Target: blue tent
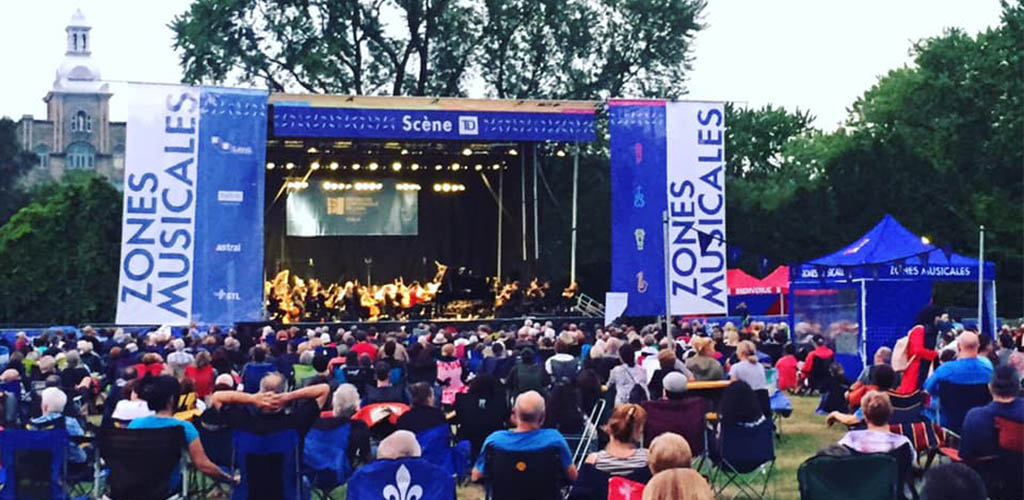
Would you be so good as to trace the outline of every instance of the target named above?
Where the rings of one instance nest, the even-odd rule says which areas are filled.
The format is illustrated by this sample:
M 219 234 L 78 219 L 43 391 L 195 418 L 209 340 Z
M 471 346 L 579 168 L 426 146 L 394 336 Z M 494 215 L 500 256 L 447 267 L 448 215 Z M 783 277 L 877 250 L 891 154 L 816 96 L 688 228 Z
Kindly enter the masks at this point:
M 790 318 L 795 338 L 799 341 L 801 335 L 812 333 L 826 333 L 835 340 L 838 360 L 843 363 L 849 377 L 855 377 L 868 355 L 884 344 L 890 346 L 911 327 L 914 316 L 931 299 L 933 281 L 948 281 L 977 283 L 979 272 L 983 272 L 984 292 L 984 331 L 995 332 L 995 265 L 987 261 L 981 270 L 978 260 L 930 244 L 904 227 L 890 215 L 885 215 L 877 225 L 855 241 L 837 252 L 790 267 Z

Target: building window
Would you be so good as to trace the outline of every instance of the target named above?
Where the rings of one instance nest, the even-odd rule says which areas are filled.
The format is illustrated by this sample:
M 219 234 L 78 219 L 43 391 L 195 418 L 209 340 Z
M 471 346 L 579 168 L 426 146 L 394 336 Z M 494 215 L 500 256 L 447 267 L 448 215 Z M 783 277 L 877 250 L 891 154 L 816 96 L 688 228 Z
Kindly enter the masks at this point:
M 49 168 L 50 149 L 47 145 L 43 144 L 39 144 L 32 150 L 37 156 L 39 162 L 39 166 L 43 168 Z
M 82 142 L 76 142 L 69 146 L 66 153 L 66 167 L 73 169 L 91 169 L 95 168 L 95 151 L 92 145 Z
M 124 168 L 125 154 L 123 145 L 116 145 L 113 152 L 112 163 L 114 168 L 120 170 Z
M 92 132 L 92 117 L 84 111 L 80 110 L 71 118 L 71 128 L 72 132 Z

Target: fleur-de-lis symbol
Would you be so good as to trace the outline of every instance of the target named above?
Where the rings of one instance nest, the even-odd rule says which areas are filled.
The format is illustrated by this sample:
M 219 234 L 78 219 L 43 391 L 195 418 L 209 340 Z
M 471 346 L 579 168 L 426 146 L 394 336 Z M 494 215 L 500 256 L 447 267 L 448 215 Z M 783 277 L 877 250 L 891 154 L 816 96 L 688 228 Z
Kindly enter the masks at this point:
M 423 496 L 423 490 L 421 486 L 413 484 L 410 488 L 411 477 L 409 472 L 405 465 L 401 465 L 396 473 L 396 485 L 386 485 L 383 490 L 383 498 L 386 500 L 420 500 Z

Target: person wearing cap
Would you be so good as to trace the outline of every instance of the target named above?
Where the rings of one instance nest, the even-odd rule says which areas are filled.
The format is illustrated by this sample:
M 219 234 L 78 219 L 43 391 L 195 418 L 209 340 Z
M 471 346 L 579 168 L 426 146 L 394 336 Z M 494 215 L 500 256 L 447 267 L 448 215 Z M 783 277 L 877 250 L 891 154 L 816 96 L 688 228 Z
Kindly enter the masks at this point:
M 811 374 L 815 360 L 820 359 L 825 360 L 834 358 L 834 351 L 827 346 L 825 338 L 820 335 L 814 335 L 813 340 L 816 348 L 808 354 L 801 370 L 802 374 L 807 377 Z
M 964 419 L 959 450 L 960 457 L 965 460 L 989 456 L 997 455 L 999 450 L 999 441 L 995 421 L 998 416 L 1018 423 L 1024 423 L 1024 400 L 1018 397 L 1021 388 L 1019 375 L 1012 366 L 1001 365 L 995 368 L 989 382 L 989 390 L 993 399 L 989 404 L 969 410 Z

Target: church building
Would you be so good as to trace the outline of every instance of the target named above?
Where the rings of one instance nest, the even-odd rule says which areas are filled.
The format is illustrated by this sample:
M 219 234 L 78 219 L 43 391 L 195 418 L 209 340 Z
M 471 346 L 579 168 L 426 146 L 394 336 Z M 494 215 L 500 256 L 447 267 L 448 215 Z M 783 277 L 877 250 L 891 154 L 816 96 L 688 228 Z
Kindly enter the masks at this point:
M 123 176 L 126 126 L 124 122 L 109 122 L 110 92 L 91 56 L 92 36 L 90 27 L 82 13 L 77 10 L 66 28 L 67 39 L 65 56 L 57 71 L 53 87 L 43 99 L 47 106 L 46 120 L 35 119 L 32 115 L 24 115 L 18 122 L 17 135 L 23 149 L 35 153 L 39 160 L 39 171 L 28 177 L 37 179 L 48 177 L 59 179 L 69 170 L 90 170 L 105 176 L 116 186 L 123 186 Z

